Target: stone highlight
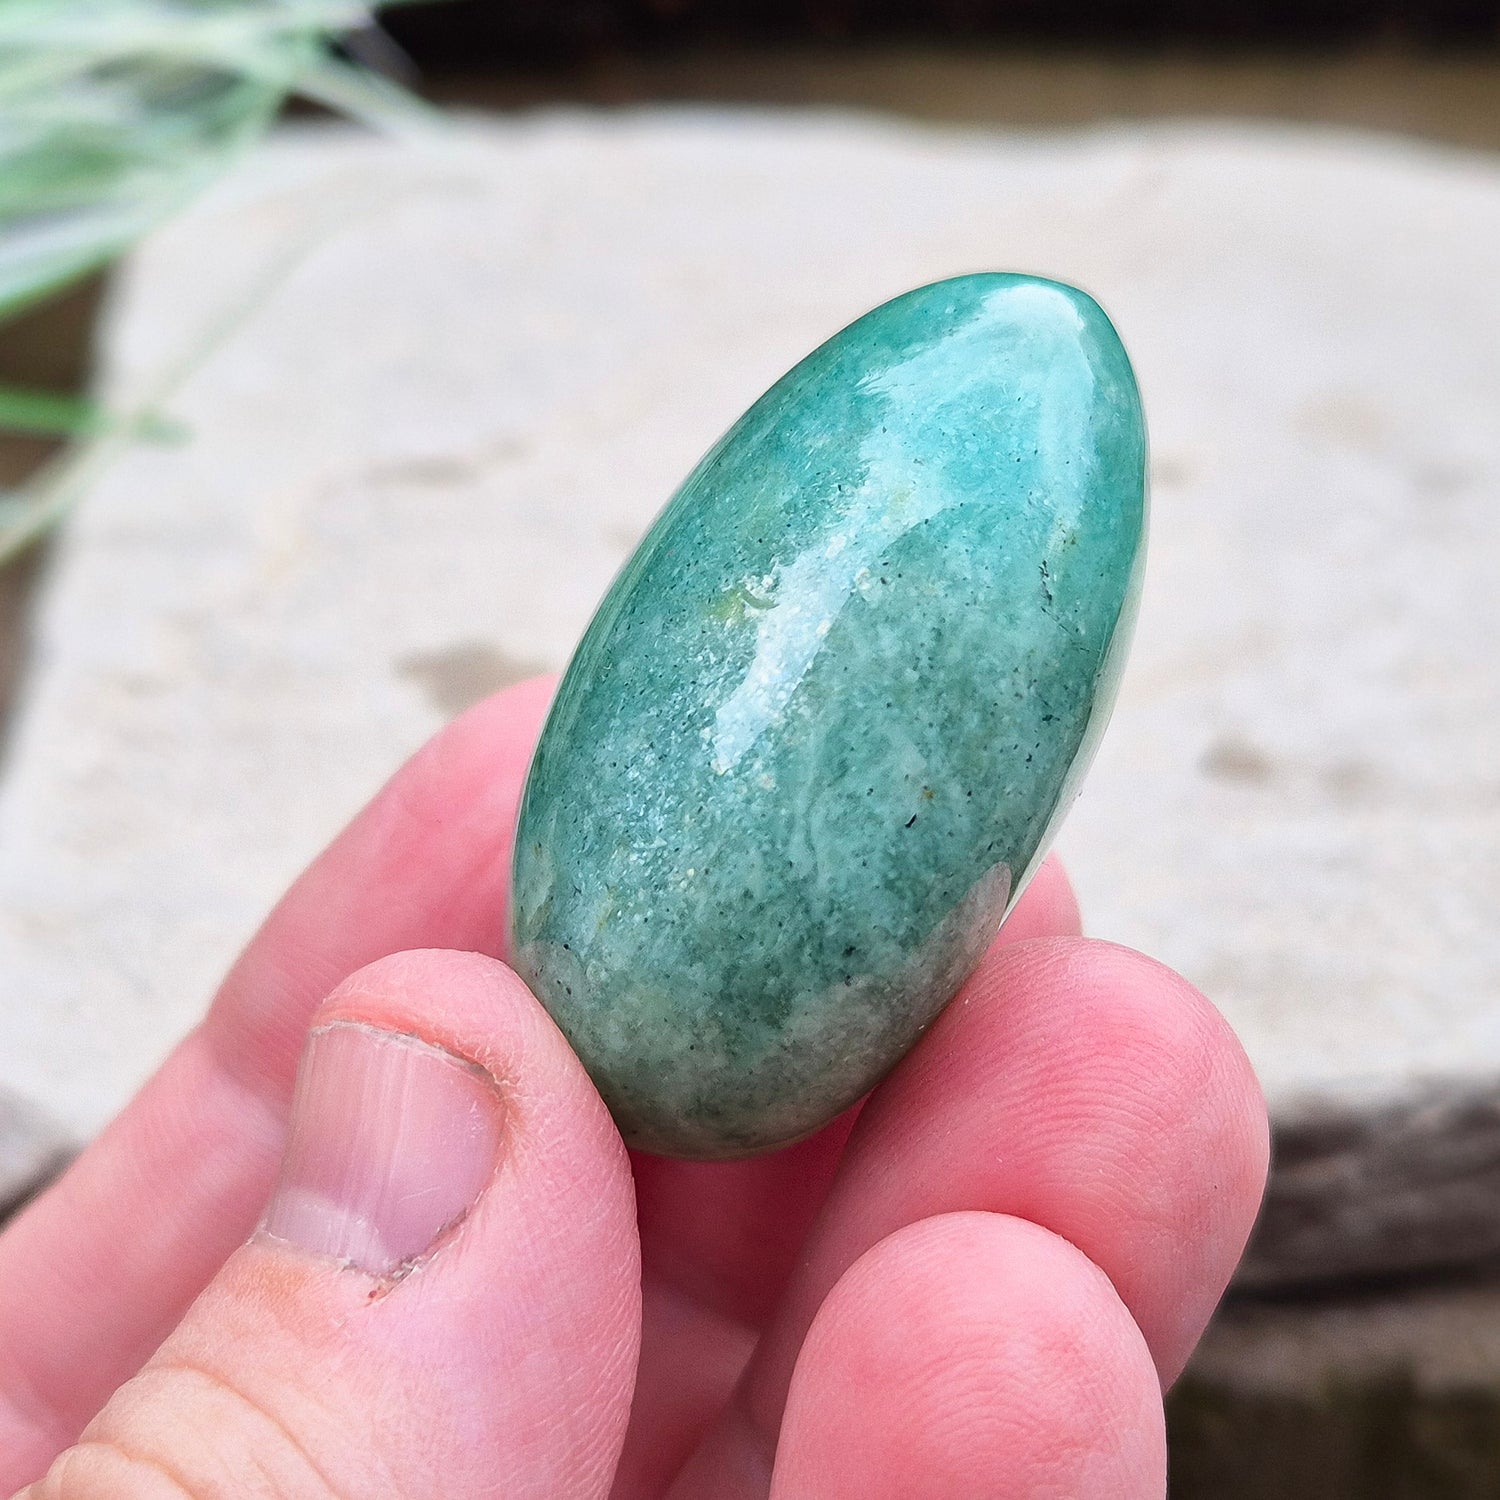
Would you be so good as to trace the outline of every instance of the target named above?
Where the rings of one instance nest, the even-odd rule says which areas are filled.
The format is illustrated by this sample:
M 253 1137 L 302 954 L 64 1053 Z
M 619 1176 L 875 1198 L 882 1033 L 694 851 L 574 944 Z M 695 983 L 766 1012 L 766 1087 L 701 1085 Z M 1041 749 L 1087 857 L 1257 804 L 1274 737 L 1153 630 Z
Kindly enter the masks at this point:
M 749 409 L 687 478 L 614 583 L 572 658 L 530 768 L 517 835 L 511 919 L 513 962 L 573 1044 L 632 1146 L 673 1155 L 720 1159 L 778 1147 L 810 1134 L 871 1088 L 909 1048 L 972 970 L 1039 861 L 1091 757 L 1115 694 L 1144 555 L 1146 437 L 1130 361 L 1104 312 L 1082 291 L 1030 276 L 980 273 L 922 287 L 873 310 L 809 355 Z

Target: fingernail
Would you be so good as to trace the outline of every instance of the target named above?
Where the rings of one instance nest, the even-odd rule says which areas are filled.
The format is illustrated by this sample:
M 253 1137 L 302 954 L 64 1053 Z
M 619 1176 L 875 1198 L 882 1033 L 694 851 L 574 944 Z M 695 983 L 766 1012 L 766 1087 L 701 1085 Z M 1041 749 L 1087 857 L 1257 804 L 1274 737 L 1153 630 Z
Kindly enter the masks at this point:
M 500 1102 L 490 1077 L 475 1065 L 415 1038 L 354 1022 L 335 1022 L 312 1032 L 305 1048 L 295 1091 L 289 1135 L 279 1179 L 261 1231 L 301 1249 L 343 1261 L 371 1275 L 386 1276 L 425 1253 L 443 1233 L 466 1215 L 492 1176 L 501 1140 Z

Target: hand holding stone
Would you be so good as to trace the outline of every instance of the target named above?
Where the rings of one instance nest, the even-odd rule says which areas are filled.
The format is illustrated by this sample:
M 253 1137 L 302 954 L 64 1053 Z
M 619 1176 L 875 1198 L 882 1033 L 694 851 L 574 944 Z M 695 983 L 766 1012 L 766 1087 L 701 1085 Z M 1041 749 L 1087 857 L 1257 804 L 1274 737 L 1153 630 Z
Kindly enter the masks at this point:
M 1160 1500 L 1166 1483 L 1160 1388 L 1178 1372 L 1228 1277 L 1255 1212 L 1266 1162 L 1265 1118 L 1246 1060 L 1217 1014 L 1189 985 L 1144 957 L 1077 937 L 1077 914 L 1061 870 L 1045 866 L 956 1000 L 864 1104 L 792 1150 L 724 1164 L 628 1155 L 563 1037 L 494 951 L 520 783 L 552 684 L 535 682 L 479 705 L 423 749 L 296 884 L 233 969 L 207 1018 L 66 1177 L 0 1235 L 0 1494 L 39 1479 L 27 1500 L 275 1495 L 280 1500 L 465 1500 L 485 1496 L 615 1500 L 935 1500 L 956 1495 Z

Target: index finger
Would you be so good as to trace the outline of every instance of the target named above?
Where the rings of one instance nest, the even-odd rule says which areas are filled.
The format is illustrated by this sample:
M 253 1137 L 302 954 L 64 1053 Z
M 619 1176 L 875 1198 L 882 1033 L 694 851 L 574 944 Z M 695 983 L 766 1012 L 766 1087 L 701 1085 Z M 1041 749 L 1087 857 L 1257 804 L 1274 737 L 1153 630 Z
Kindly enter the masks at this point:
M 555 681 L 539 678 L 498 694 L 470 710 L 415 755 L 293 886 L 233 967 L 203 1023 L 184 1039 L 123 1113 L 86 1149 L 62 1179 L 10 1224 L 0 1246 L 0 1495 L 23 1485 L 78 1433 L 111 1392 L 150 1355 L 232 1250 L 247 1237 L 263 1209 L 280 1155 L 286 1112 L 308 1018 L 320 1000 L 351 972 L 387 954 L 421 946 L 501 954 L 513 828 L 526 764 Z

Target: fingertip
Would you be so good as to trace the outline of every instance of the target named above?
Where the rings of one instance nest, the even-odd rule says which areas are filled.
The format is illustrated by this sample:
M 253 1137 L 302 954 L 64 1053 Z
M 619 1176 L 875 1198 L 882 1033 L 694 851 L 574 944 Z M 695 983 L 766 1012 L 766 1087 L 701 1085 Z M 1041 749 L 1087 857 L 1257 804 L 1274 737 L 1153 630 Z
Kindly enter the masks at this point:
M 1007 945 L 1042 937 L 1077 936 L 1082 932 L 1080 909 L 1071 882 L 1059 857 L 1053 853 L 1045 859 L 1000 930 L 996 945 Z
M 1050 1129 L 1037 1130 L 1038 1146 L 1055 1165 L 1036 1174 L 1035 1212 L 1108 1266 L 1146 1333 L 1166 1386 L 1178 1376 L 1238 1263 L 1260 1207 L 1269 1161 L 1269 1129 L 1263 1093 L 1244 1048 L 1222 1014 L 1192 983 L 1154 958 L 1118 944 L 1092 939 L 1054 939 L 1015 950 L 993 977 L 995 1004 L 1015 1004 L 1013 1044 L 1033 1074 L 1026 1093 L 1049 1102 Z M 1069 1139 L 1099 1166 L 1097 1189 L 1086 1191 L 1085 1175 L 1061 1162 L 1056 1143 Z M 1125 1195 L 1138 1193 L 1144 1163 L 1149 1163 L 1149 1198 L 1126 1202 Z
M 1175 1378 L 1238 1262 L 1259 1209 L 1269 1167 L 1270 1131 L 1263 1089 L 1241 1041 L 1219 1009 L 1189 980 L 1155 958 L 1117 943 L 1087 939 L 1037 945 L 1038 981 L 1053 987 L 1059 1008 L 1050 1018 L 1049 1032 L 1069 1026 L 1083 1039 L 1073 1061 L 1085 1066 L 1082 1053 L 1096 1060 L 1095 1085 L 1111 1059 L 1117 1065 L 1107 1073 L 1124 1107 L 1136 1116 L 1135 1131 L 1171 1147 L 1158 1153 L 1163 1195 L 1173 1202 L 1186 1253 L 1174 1259 L 1181 1278 L 1173 1325 L 1193 1333 L 1175 1343 L 1164 1334 L 1158 1350 L 1166 1383 Z
M 550 1018 L 518 975 L 504 962 L 481 952 L 444 949 L 413 949 L 384 956 L 361 967 L 338 984 L 314 1013 L 310 1026 L 315 1029 L 336 1022 L 353 1022 L 407 1033 L 467 1057 L 490 1071 L 502 1087 L 519 1080 L 539 1048 L 543 1066 L 583 1079 L 582 1068 Z
M 506 1153 L 572 1180 L 599 1180 L 595 1190 L 601 1214 L 607 1209 L 619 1232 L 635 1237 L 634 1193 L 629 1157 L 608 1110 L 578 1058 L 547 1011 L 508 964 L 479 952 L 427 949 L 392 954 L 358 970 L 335 989 L 313 1019 L 314 1030 L 336 1022 L 354 1022 L 409 1035 L 483 1068 L 495 1082 L 506 1113 Z
M 626 1188 L 633 1222 L 633 1192 L 628 1154 L 602 1099 L 562 1032 L 519 975 L 504 962 L 481 952 L 420 948 L 389 955 L 361 968 L 338 985 L 313 1017 L 314 1029 L 335 1022 L 354 1022 L 410 1035 L 479 1066 L 490 1075 L 506 1104 L 508 1147 L 528 1151 L 547 1147 L 607 1164 L 617 1185 Z
M 1181 1373 L 1240 1262 L 1262 1205 L 1270 1165 L 1271 1133 L 1264 1091 L 1242 1042 L 1218 1008 L 1188 980 L 1150 956 L 1114 946 L 1114 963 L 1135 977 L 1137 1002 L 1158 1036 L 1157 1067 L 1178 1071 L 1153 1089 L 1160 1138 L 1176 1145 L 1162 1156 L 1164 1183 L 1182 1229 L 1182 1251 L 1159 1277 L 1167 1294 L 1150 1326 L 1164 1388 L 1170 1386 Z
M 1113 1500 L 1161 1495 L 1165 1468 L 1163 1422 L 1154 1366 L 1141 1334 L 1104 1275 L 1071 1245 L 1034 1224 L 999 1214 L 961 1211 L 912 1223 L 873 1246 L 840 1278 L 813 1321 L 792 1377 L 771 1495 L 826 1500 L 917 1500 L 963 1493 L 1018 1497 L 1044 1493 Z
M 476 732 L 482 740 L 498 732 L 505 742 L 522 750 L 528 757 L 548 713 L 560 681 L 560 674 L 548 673 L 524 679 L 499 690 L 476 703 L 454 720 L 449 729 L 461 726 L 464 734 Z
M 507 726 L 524 739 L 528 726 L 533 733 L 540 728 L 560 682 L 560 674 L 544 673 L 514 682 L 480 699 L 462 712 L 452 721 L 452 725 L 479 725 L 487 732 L 496 725 Z
M 517 800 L 533 750 L 558 684 L 555 674 L 530 678 L 501 689 L 468 708 L 419 749 L 391 784 L 419 813 L 484 803 L 491 789 L 499 785 Z

